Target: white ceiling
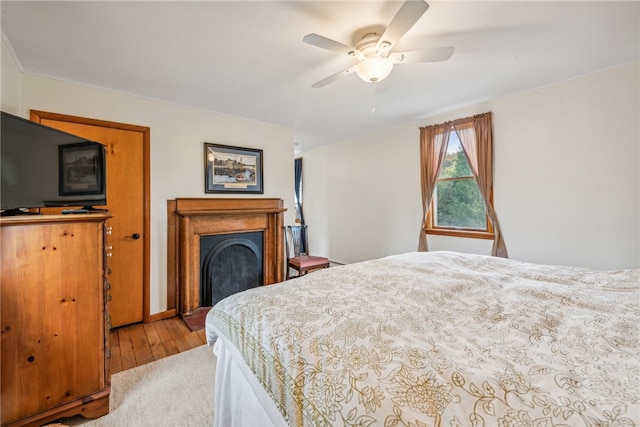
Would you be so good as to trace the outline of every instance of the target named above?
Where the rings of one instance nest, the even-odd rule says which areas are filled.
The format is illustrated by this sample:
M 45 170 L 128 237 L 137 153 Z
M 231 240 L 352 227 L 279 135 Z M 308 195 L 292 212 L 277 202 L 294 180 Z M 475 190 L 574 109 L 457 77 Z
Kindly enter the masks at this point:
M 317 90 L 310 85 L 355 63 L 353 59 L 303 43 L 301 38 L 313 32 L 352 46 L 356 34 L 374 26 L 387 26 L 403 2 L 392 1 L 2 1 L 2 32 L 16 55 L 23 72 L 52 77 L 293 128 L 299 151 L 411 122 L 445 110 L 513 94 L 638 60 L 640 56 L 640 1 L 529 1 L 430 1 L 430 8 L 394 47 L 395 51 L 419 50 L 430 47 L 455 46 L 455 52 L 447 63 L 397 64 L 389 77 L 376 85 L 376 113 L 371 114 L 370 86 L 353 74 Z

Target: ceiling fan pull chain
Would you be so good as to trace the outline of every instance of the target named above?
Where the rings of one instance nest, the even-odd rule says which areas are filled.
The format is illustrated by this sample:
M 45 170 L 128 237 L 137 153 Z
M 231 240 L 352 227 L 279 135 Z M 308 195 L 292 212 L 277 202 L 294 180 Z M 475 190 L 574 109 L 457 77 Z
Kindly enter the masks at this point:
M 374 114 L 376 110 L 376 94 L 375 83 L 376 82 L 372 81 L 371 86 L 371 108 L 370 110 L 371 114 Z

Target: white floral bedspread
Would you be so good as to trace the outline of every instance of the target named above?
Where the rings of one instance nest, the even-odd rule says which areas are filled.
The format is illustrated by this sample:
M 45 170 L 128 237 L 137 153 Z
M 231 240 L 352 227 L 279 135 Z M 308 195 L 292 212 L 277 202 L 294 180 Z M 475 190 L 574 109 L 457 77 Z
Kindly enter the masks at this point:
M 485 256 L 440 252 L 406 254 L 318 271 L 297 279 L 236 294 L 218 303 L 209 313 L 206 324 L 210 333 L 224 334 L 240 351 L 248 364 L 291 426 L 461 426 L 505 427 L 510 426 L 640 426 L 640 269 L 604 272 L 576 268 L 544 266 Z

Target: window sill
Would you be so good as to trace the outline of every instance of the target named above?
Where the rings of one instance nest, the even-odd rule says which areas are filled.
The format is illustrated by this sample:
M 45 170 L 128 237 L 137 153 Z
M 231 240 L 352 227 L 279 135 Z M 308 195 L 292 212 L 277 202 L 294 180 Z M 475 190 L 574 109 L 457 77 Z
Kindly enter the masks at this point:
M 470 230 L 457 229 L 439 228 L 428 228 L 423 230 L 426 234 L 447 236 L 456 237 L 471 238 L 493 240 L 495 237 L 493 232 L 480 231 Z

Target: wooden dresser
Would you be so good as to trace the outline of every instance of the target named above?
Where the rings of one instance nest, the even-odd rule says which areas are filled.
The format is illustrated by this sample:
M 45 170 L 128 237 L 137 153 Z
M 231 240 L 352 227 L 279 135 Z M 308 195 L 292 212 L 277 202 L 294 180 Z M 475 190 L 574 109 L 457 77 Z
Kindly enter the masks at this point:
M 80 414 L 88 418 L 98 417 L 109 413 L 110 376 L 109 371 L 109 348 L 108 283 L 106 279 L 107 257 L 105 221 L 111 216 L 106 214 L 40 215 L 0 218 L 1 362 L 1 426 L 41 425 L 59 418 Z

